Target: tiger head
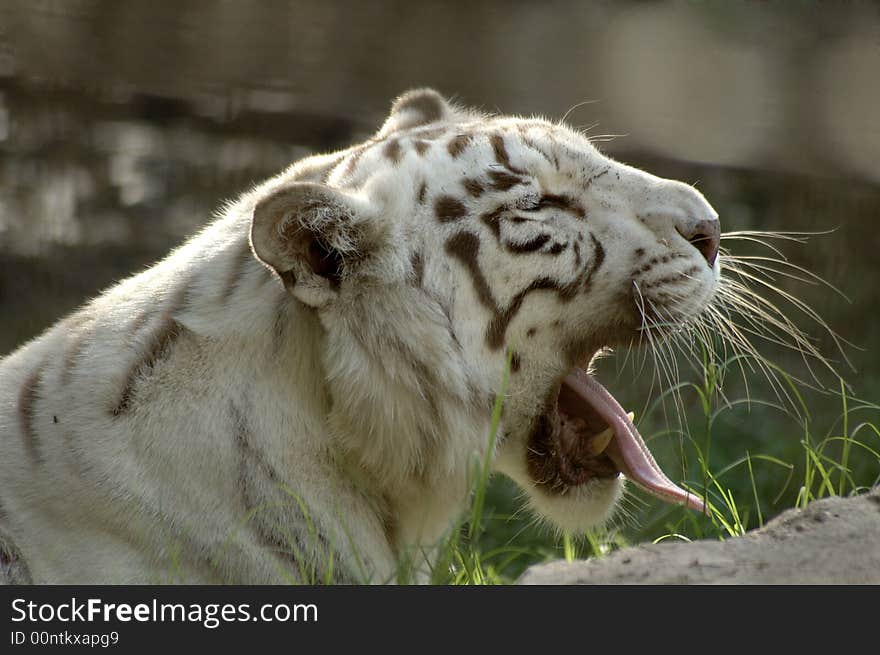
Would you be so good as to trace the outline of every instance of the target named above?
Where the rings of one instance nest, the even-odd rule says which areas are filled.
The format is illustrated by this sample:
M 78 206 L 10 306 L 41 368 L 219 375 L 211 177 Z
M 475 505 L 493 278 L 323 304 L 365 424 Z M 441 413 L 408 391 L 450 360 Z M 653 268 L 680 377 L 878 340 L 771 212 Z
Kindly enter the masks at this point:
M 330 406 L 328 421 L 344 452 L 375 478 L 430 493 L 447 487 L 459 489 L 475 455 L 486 452 L 494 399 L 504 389 L 502 419 L 492 463 L 526 489 L 536 511 L 560 527 L 578 531 L 606 520 L 620 496 L 624 476 L 663 499 L 702 509 L 702 502 L 669 482 L 654 461 L 628 416 L 589 371 L 591 360 L 603 349 L 636 341 L 648 322 L 685 325 L 707 307 L 718 283 L 719 220 L 715 211 L 693 187 L 651 175 L 603 156 L 580 132 L 544 120 L 482 115 L 453 106 L 432 90 L 414 90 L 398 98 L 378 134 L 349 150 L 300 161 L 256 192 L 250 241 L 257 256 L 277 273 L 292 294 L 317 314 L 324 332 L 322 356 Z

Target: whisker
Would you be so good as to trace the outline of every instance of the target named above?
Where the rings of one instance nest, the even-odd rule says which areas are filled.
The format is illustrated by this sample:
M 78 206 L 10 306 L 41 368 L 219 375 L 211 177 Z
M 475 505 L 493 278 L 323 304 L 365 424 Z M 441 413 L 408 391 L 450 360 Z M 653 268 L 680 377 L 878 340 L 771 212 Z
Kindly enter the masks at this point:
M 567 110 L 559 121 L 560 125 L 564 124 L 569 115 L 574 111 L 579 108 L 589 104 L 593 104 L 599 101 L 597 100 L 586 100 L 575 104 Z M 599 124 L 597 122 L 594 126 Z
M 720 235 L 725 246 L 720 249 L 719 262 L 723 273 L 712 299 L 698 315 L 689 315 L 689 285 L 683 284 L 663 289 L 662 301 L 632 281 L 632 294 L 639 322 L 636 333 L 623 354 L 616 358 L 619 376 L 625 370 L 635 370 L 637 378 L 644 377 L 649 390 L 643 413 L 660 409 L 659 421 L 680 435 L 682 467 L 687 468 L 683 439 L 690 436 L 690 425 L 685 411 L 684 392 L 691 384 L 683 382 L 682 374 L 695 374 L 702 380 L 714 403 L 732 407 L 736 404 L 758 402 L 757 387 L 764 388 L 776 399 L 774 406 L 800 421 L 810 413 L 797 389 L 808 388 L 823 393 L 835 393 L 837 384 L 826 386 L 822 381 L 829 373 L 848 387 L 838 371 L 840 365 L 852 366 L 845 348 L 854 346 L 832 329 L 819 312 L 782 285 L 790 282 L 828 288 L 844 300 L 850 301 L 842 291 L 820 276 L 790 260 L 782 251 L 781 243 L 807 243 L 809 236 L 827 234 L 833 231 L 809 232 L 777 232 L 742 230 Z M 759 348 L 763 343 L 795 353 L 802 362 L 806 375 L 799 376 L 781 367 Z M 843 361 L 837 361 L 821 351 L 819 339 L 797 324 L 805 321 L 817 326 L 833 343 Z M 731 254 L 728 247 L 731 243 L 754 244 L 770 253 Z M 728 378 L 733 375 L 740 380 L 745 396 L 732 401 Z M 641 376 L 649 360 L 653 370 L 651 376 Z M 682 281 L 700 279 L 682 273 Z M 710 366 L 713 372 L 711 380 L 706 376 Z M 652 402 L 655 390 L 660 396 Z M 633 350 L 642 350 L 641 358 Z
M 771 302 L 746 285 L 738 281 L 728 280 L 728 285 L 735 293 L 728 295 L 737 309 L 746 309 L 756 317 L 779 329 L 782 333 L 791 337 L 791 346 L 800 351 L 805 364 L 818 383 L 818 379 L 813 373 L 808 356 L 823 364 L 834 375 L 838 378 L 842 377 L 827 358 L 823 356 L 805 333 L 796 326 L 788 316 Z M 807 305 L 790 294 L 776 290 L 780 295 L 826 330 L 843 356 L 846 364 L 855 371 L 842 346 L 843 339 L 833 331 L 819 315 Z M 760 283 L 762 280 L 747 274 L 739 273 L 748 279 Z
M 721 259 L 731 269 L 738 270 L 733 264 L 747 266 L 754 269 L 775 273 L 807 284 L 824 286 L 832 290 L 847 302 L 852 302 L 844 292 L 820 276 L 801 266 L 792 263 L 786 260 L 763 256 L 725 255 Z M 796 275 L 784 269 L 787 267 L 793 269 L 805 276 Z M 777 264 L 783 268 L 776 268 L 770 264 Z M 760 264 L 754 262 L 763 262 Z

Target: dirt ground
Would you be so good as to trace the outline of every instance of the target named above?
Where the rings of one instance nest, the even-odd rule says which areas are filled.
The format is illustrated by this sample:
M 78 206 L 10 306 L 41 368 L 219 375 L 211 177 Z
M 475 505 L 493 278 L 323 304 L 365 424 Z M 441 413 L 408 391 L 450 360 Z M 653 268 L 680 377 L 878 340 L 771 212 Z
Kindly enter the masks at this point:
M 880 487 L 875 487 L 871 492 L 850 498 L 829 498 L 813 502 L 803 510 L 788 510 L 761 528 L 727 541 L 667 542 L 619 550 L 604 558 L 568 563 L 563 561 L 535 566 L 527 570 L 519 580 L 520 584 L 542 585 L 553 584 L 880 584 Z

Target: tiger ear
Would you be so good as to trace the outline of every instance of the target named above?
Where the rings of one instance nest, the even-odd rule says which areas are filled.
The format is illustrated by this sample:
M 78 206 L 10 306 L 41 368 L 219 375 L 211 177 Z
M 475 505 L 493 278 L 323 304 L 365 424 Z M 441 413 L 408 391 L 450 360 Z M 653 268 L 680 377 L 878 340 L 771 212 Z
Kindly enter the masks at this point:
M 452 115 L 453 110 L 441 94 L 430 88 L 412 89 L 398 97 L 392 104 L 391 111 L 379 133 L 380 138 L 398 130 L 414 128 L 449 119 Z
M 358 255 L 363 241 L 362 220 L 368 209 L 362 202 L 339 191 L 317 183 L 295 182 L 274 191 L 257 203 L 253 212 L 250 234 L 251 245 L 257 257 L 278 274 L 288 291 L 307 305 L 317 308 L 327 305 L 335 299 L 346 271 L 346 261 Z

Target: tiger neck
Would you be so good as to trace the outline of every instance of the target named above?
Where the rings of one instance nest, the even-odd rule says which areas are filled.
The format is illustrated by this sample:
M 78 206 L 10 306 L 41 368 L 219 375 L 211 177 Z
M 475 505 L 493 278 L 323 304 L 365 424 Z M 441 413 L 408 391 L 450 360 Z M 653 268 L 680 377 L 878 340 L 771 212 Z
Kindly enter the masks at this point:
M 296 471 L 326 469 L 337 494 L 345 487 L 346 502 L 365 503 L 378 521 L 394 526 L 388 541 L 400 546 L 435 542 L 469 491 L 465 472 L 459 465 L 482 453 L 489 420 L 484 394 L 460 380 L 454 394 L 426 363 L 412 370 L 419 383 L 413 386 L 369 368 L 365 363 L 394 361 L 400 341 L 378 339 L 378 350 L 350 370 L 345 383 L 331 391 L 324 359 L 329 337 L 317 314 L 290 295 L 279 278 L 253 256 L 248 239 L 248 220 L 227 218 L 215 222 L 159 265 L 163 274 L 147 279 L 149 303 L 161 300 L 165 309 L 188 331 L 198 336 L 206 356 L 212 360 L 211 389 L 218 401 L 235 407 L 220 408 L 250 424 L 253 444 L 283 479 L 298 475 Z M 393 401 L 375 408 L 374 392 Z M 443 436 L 454 433 L 469 438 L 451 442 Z M 356 334 L 335 337 L 359 342 Z M 393 505 L 391 497 L 413 499 Z M 335 405 L 330 397 L 346 399 Z M 347 479 L 358 491 L 350 491 Z

